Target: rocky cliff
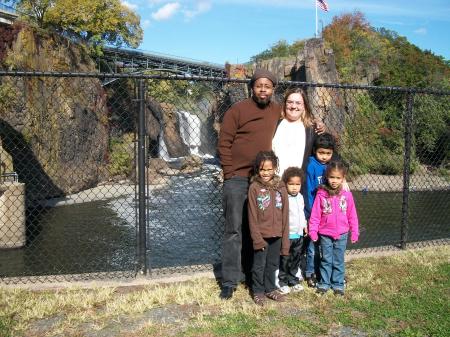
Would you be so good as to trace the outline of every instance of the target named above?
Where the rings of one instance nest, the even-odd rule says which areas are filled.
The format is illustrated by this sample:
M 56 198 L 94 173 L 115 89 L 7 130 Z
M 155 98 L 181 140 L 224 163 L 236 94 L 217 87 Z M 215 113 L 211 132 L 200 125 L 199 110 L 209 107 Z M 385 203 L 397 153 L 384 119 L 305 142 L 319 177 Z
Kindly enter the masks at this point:
M 106 95 L 99 80 L 79 77 L 9 76 L 1 76 L 0 81 L 0 136 L 3 148 L 12 159 L 12 166 L 4 169 L 14 170 L 25 184 L 29 198 L 40 199 L 73 193 L 95 185 L 102 177 L 108 149 L 108 114 Z M 27 71 L 95 72 L 95 65 L 84 49 L 57 35 L 45 34 L 28 27 L 9 27 L 1 26 L 1 36 L 10 36 L 8 41 L 3 40 L 0 47 L 2 57 L 0 61 L 1 69 Z

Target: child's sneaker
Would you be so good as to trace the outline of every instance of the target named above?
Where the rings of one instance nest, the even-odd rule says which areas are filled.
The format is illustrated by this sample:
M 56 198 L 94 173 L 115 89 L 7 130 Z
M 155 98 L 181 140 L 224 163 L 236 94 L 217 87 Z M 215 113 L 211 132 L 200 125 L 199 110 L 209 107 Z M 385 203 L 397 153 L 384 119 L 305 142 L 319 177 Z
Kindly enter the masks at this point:
M 344 290 L 340 289 L 333 289 L 334 294 L 338 296 L 344 296 Z
M 328 289 L 323 288 L 319 287 L 317 288 L 316 289 L 316 293 L 320 295 L 325 295 L 323 294 L 327 293 Z
M 293 286 L 289 289 L 293 292 L 299 292 L 304 290 L 304 288 L 301 284 L 297 284 Z
M 290 293 L 291 291 L 290 287 L 288 286 L 283 286 L 278 289 L 280 293 L 284 294 L 285 295 Z
M 309 276 L 311 277 L 306 277 L 306 279 L 308 287 L 313 288 L 317 287 L 316 286 L 316 282 L 317 283 L 316 279 L 314 275 Z

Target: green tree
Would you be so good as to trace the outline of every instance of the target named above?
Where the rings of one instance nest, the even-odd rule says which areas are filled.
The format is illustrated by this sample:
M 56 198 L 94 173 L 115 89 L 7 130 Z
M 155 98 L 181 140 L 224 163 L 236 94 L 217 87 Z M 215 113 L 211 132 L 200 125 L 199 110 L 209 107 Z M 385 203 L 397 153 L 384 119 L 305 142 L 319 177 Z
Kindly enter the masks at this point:
M 269 59 L 276 57 L 285 57 L 294 56 L 298 54 L 298 52 L 304 48 L 304 41 L 300 40 L 296 41 L 291 45 L 285 40 L 280 40 L 274 44 L 268 49 L 256 55 L 251 57 L 251 61 L 256 62 L 254 61 Z
M 24 18 L 36 23 L 39 27 L 46 28 L 53 28 L 67 36 L 84 41 L 95 46 L 105 44 L 120 46 L 125 45 L 131 47 L 137 47 L 142 40 L 143 32 L 140 26 L 140 18 L 137 14 L 121 3 L 121 0 L 73 0 L 69 1 L 61 0 L 18 0 L 10 2 L 15 4 Z
M 372 84 L 380 86 L 389 86 L 450 89 L 450 69 L 449 62 L 427 50 L 423 51 L 395 32 L 382 28 L 376 29 L 370 25 L 361 12 L 334 17 L 332 23 L 326 27 L 323 34 L 326 44 L 334 50 L 337 68 L 341 81 L 353 84 L 364 75 L 365 70 L 371 68 L 377 76 Z M 416 94 L 414 98 L 413 114 L 415 123 L 413 127 L 414 139 L 414 157 L 422 163 L 444 168 L 448 160 L 448 134 L 450 117 L 448 109 L 448 96 Z M 370 95 L 359 102 L 361 108 L 372 112 L 380 118 L 378 129 L 382 131 L 377 133 L 372 148 L 379 156 L 373 154 L 371 158 L 389 158 L 390 153 L 399 154 L 395 149 L 401 149 L 403 140 L 401 133 L 406 105 L 406 98 L 387 91 L 373 91 Z M 370 166 L 367 161 L 357 158 L 361 172 L 398 173 L 398 167 L 373 162 Z M 353 121 L 347 124 L 347 132 L 354 125 Z M 372 125 L 364 134 L 373 133 Z
M 339 73 L 341 81 L 347 83 L 355 83 L 367 69 L 377 70 L 378 76 L 373 84 L 384 86 L 429 87 L 444 89 L 449 89 L 450 68 L 449 62 L 427 50 L 424 51 L 407 41 L 405 37 L 399 36 L 396 32 L 383 28 L 373 28 L 362 13 L 357 11 L 353 13 L 347 13 L 334 17 L 331 23 L 324 29 L 323 34 L 326 45 L 334 51 L 337 69 Z
M 22 15 L 22 19 L 26 19 L 30 18 L 35 22 L 41 27 L 45 26 L 44 19 L 47 12 L 55 2 L 54 0 L 7 0 L 6 2 L 11 5 L 17 7 Z
M 430 87 L 449 90 L 450 66 L 442 57 L 434 55 L 432 52 L 427 50 L 423 51 L 416 46 L 408 42 L 406 38 L 398 35 L 397 33 L 384 29 L 376 30 L 380 35 L 386 41 L 385 45 L 388 47 L 385 51 L 386 55 L 380 69 L 380 76 L 375 84 L 382 85 L 413 87 Z
M 373 31 L 369 23 L 361 12 L 356 12 L 333 17 L 332 23 L 324 29 L 323 34 L 326 46 L 333 49 L 336 61 L 336 65 L 342 82 L 347 83 L 356 83 L 366 70 L 375 67 L 379 67 L 383 60 L 385 54 L 383 41 L 377 33 Z

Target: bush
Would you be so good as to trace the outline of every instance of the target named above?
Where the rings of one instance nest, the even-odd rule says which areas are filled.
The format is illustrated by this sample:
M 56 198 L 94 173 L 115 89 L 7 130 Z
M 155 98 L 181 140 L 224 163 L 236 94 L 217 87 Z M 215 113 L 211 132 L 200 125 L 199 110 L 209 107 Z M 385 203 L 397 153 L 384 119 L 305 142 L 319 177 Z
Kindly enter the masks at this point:
M 356 106 L 355 110 L 346 116 L 344 133 L 342 136 L 342 146 L 341 155 L 344 160 L 350 164 L 350 175 L 372 174 L 395 175 L 403 173 L 404 157 L 404 147 L 403 130 L 399 127 L 402 125 L 390 125 L 386 123 L 384 116 L 387 112 L 378 109 L 367 93 L 361 93 L 356 96 Z M 418 163 L 413 146 L 411 153 L 411 161 L 410 172 L 412 173 L 418 168 Z
M 134 133 L 128 133 L 119 137 L 115 137 L 111 138 L 109 146 L 110 155 L 108 169 L 109 173 L 113 176 L 125 175 L 127 177 L 131 175 L 134 164 Z

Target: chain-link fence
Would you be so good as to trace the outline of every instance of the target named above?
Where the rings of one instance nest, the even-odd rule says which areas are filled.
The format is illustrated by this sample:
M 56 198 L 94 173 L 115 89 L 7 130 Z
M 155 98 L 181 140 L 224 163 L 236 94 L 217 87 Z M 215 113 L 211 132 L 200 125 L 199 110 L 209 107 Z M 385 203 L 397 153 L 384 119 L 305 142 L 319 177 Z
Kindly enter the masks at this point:
M 207 269 L 219 262 L 223 229 L 222 200 L 222 177 L 216 147 L 222 117 L 230 105 L 250 95 L 246 80 L 158 75 L 59 74 L 1 72 L 0 80 L 0 279 L 4 282 L 47 281 L 123 277 L 133 277 L 139 272 L 156 274 L 167 272 Z M 356 252 L 376 249 L 448 243 L 450 226 L 449 123 L 450 93 L 422 90 L 313 84 L 296 82 L 282 82 L 277 86 L 275 96 L 280 101 L 287 88 L 301 86 L 307 91 L 311 109 L 316 117 L 321 118 L 338 141 L 340 154 L 350 166 L 349 185 L 355 197 L 361 225 L 360 243 L 349 248 Z

